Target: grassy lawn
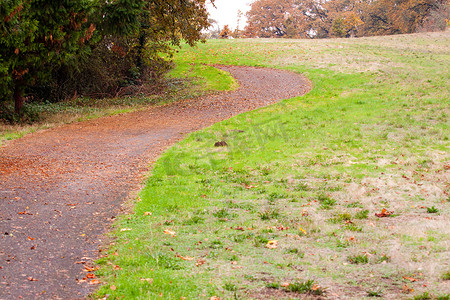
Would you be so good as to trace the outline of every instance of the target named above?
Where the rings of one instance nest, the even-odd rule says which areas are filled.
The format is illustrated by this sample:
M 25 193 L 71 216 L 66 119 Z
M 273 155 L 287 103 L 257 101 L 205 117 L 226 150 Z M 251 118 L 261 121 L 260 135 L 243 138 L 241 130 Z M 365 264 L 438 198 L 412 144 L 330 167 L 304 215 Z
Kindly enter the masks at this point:
M 450 285 L 449 245 L 450 225 L 449 90 L 450 32 L 371 38 L 320 40 L 215 40 L 193 49 L 185 47 L 176 56 L 177 69 L 173 76 L 198 76 L 206 73 L 212 88 L 225 89 L 212 85 L 216 76 L 206 64 L 247 65 L 286 69 L 304 74 L 314 82 L 314 89 L 305 96 L 287 100 L 275 105 L 238 116 L 191 135 L 165 153 L 156 164 L 130 215 L 122 216 L 111 235 L 112 242 L 98 263 L 100 267 L 96 274 L 104 284 L 92 298 L 127 299 L 333 299 L 359 299 L 382 296 L 386 299 L 449 299 Z M 229 147 L 214 147 L 214 142 L 225 139 Z M 225 76 L 229 87 L 234 82 Z

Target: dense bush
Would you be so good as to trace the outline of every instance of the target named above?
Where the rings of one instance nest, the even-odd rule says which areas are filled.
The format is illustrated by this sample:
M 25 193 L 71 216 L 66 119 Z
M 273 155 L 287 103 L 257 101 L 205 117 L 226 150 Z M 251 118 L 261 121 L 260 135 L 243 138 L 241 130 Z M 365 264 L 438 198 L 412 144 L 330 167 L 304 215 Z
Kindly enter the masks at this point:
M 54 1 L 32 0 L 5 0 L 0 3 L 0 117 L 11 113 L 11 103 L 14 99 L 15 115 L 22 113 L 24 100 L 37 101 L 41 99 L 56 101 L 81 95 L 98 97 L 119 95 L 131 91 L 127 87 L 157 81 L 170 65 L 163 57 L 170 57 L 173 45 L 179 45 L 182 39 L 192 45 L 201 39 L 200 31 L 208 26 L 205 0 L 86 0 L 74 1 L 62 0 Z

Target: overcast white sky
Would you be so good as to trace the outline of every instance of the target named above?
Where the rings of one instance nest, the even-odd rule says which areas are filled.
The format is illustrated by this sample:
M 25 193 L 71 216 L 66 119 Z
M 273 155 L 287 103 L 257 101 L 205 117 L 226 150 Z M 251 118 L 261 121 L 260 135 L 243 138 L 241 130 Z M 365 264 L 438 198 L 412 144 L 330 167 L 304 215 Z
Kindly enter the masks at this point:
M 216 9 L 210 4 L 208 4 L 208 10 L 212 19 L 216 20 L 219 24 L 220 28 L 223 28 L 224 25 L 229 25 L 231 29 L 235 29 L 237 25 L 237 18 L 238 10 L 241 10 L 243 13 L 243 17 L 240 24 L 240 29 L 244 29 L 246 20 L 245 13 L 250 9 L 249 4 L 253 0 L 215 0 Z

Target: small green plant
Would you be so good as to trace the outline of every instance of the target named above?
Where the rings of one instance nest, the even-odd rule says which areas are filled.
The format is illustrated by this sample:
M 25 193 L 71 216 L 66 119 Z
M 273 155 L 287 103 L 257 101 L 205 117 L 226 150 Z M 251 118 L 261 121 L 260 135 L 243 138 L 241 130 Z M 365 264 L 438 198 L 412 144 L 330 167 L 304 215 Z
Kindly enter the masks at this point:
M 280 284 L 276 282 L 270 282 L 272 283 L 268 283 L 265 285 L 267 288 L 274 289 L 278 289 L 280 288 Z
M 194 216 L 184 222 L 185 225 L 191 225 L 204 223 L 204 218 L 203 218 L 199 216 Z
M 433 206 L 431 207 L 427 207 L 427 213 L 438 213 L 439 211 L 438 209 Z
M 356 232 L 361 232 L 363 231 L 362 227 L 359 227 L 353 223 L 346 223 L 345 225 L 345 229 L 348 230 Z
M 383 295 L 383 290 L 377 289 L 375 290 L 373 290 L 367 291 L 367 297 L 382 297 Z
M 347 208 L 363 208 L 364 206 L 359 202 L 351 202 L 353 203 L 349 203 L 347 206 Z
M 308 191 L 310 190 L 309 186 L 305 183 L 299 183 L 295 188 L 296 191 Z
M 234 254 L 234 256 L 233 254 L 230 258 L 230 261 L 238 261 L 239 259 L 239 257 L 238 256 Z
M 279 199 L 283 199 L 285 196 L 285 195 L 280 193 L 274 192 L 273 192 L 269 194 L 268 199 L 268 200 L 270 203 L 274 203 L 275 201 Z
M 309 281 L 301 282 L 296 282 L 289 284 L 286 288 L 288 291 L 297 293 L 302 294 L 311 293 L 309 294 L 318 295 L 322 295 L 324 294 L 324 290 L 319 285 L 315 284 L 314 280 L 307 280 Z
M 318 200 L 321 204 L 321 208 L 324 209 L 329 209 L 335 205 L 336 205 L 336 200 L 333 199 L 323 194 L 322 194 L 318 196 Z
M 278 210 L 276 209 L 269 209 L 259 213 L 259 218 L 260 216 L 261 220 L 267 220 L 276 219 L 280 217 L 280 214 Z
M 244 277 L 246 280 L 253 281 L 257 280 L 257 278 L 253 275 L 245 274 Z
M 337 239 L 336 242 L 336 247 L 339 248 L 346 248 L 350 246 L 350 242 L 348 240 L 342 239 Z
M 329 220 L 332 223 L 336 224 L 351 220 L 351 215 L 348 213 L 342 213 Z
M 446 272 L 440 277 L 444 280 L 450 280 L 450 270 Z
M 436 300 L 450 300 L 450 294 L 445 294 L 447 295 L 441 295 L 436 297 Z
M 217 217 L 219 220 L 220 221 L 226 221 L 234 217 L 234 214 L 230 214 L 226 208 L 223 208 L 217 211 L 218 212 L 213 213 L 213 216 Z
M 289 248 L 285 251 L 288 253 L 292 254 L 296 254 L 301 258 L 303 258 L 305 255 L 305 253 L 301 251 L 297 248 Z
M 416 295 L 413 299 L 414 300 L 427 300 L 432 299 L 428 292 L 424 292 L 424 293 L 420 295 Z
M 212 249 L 217 249 L 222 247 L 223 245 L 223 243 L 219 240 L 215 240 L 211 242 L 209 247 Z
M 377 263 L 381 263 L 388 262 L 392 259 L 391 258 L 385 254 L 383 254 L 377 261 Z
M 348 257 L 348 261 L 353 264 L 367 264 L 369 261 L 367 256 L 365 255 L 354 255 L 356 256 L 352 256 Z
M 369 210 L 362 210 L 360 211 L 359 211 L 355 214 L 354 218 L 357 219 L 366 219 L 368 218 Z
M 230 291 L 237 291 L 237 286 L 234 284 L 230 282 L 227 282 L 223 287 L 225 290 Z

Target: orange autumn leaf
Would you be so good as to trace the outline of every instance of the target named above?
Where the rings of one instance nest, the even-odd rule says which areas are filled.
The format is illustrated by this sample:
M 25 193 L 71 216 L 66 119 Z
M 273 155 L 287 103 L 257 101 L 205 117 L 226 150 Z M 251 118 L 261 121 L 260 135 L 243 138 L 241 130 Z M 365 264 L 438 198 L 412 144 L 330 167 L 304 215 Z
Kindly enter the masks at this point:
M 395 212 L 391 211 L 387 211 L 384 207 L 381 212 L 382 213 L 375 213 L 375 216 L 382 218 L 383 217 L 388 217 L 390 216 Z
M 163 233 L 173 236 L 175 236 L 176 232 L 169 229 L 167 229 L 163 231 Z
M 199 258 L 196 263 L 195 266 L 200 266 L 206 263 L 206 261 L 204 259 L 200 258 Z
M 176 254 L 176 257 L 181 258 L 183 260 L 189 261 L 194 260 L 194 257 L 186 257 L 188 256 L 184 257 L 178 254 Z
M 416 282 L 418 280 L 416 278 L 404 276 L 403 279 L 408 280 L 412 282 Z

